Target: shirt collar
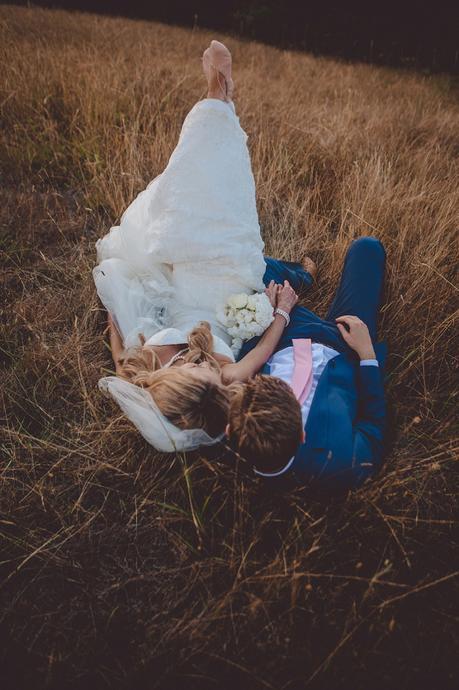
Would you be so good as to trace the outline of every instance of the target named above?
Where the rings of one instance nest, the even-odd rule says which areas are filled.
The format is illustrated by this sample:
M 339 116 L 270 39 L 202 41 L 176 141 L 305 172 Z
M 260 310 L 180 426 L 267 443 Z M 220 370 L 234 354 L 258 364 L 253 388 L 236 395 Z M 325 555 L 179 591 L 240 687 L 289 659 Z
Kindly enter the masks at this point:
M 281 475 L 287 471 L 291 466 L 292 465 L 295 458 L 295 456 L 293 456 L 288 462 L 281 470 L 274 472 L 262 472 L 254 468 L 254 473 L 259 476 L 268 477 L 275 477 Z

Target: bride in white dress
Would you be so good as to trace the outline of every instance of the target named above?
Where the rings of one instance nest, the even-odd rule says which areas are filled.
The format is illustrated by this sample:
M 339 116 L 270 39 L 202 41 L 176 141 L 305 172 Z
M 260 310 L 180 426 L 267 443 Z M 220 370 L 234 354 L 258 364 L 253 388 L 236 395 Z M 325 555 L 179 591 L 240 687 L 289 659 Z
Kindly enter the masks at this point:
M 117 226 L 96 243 L 98 263 L 93 272 L 98 295 L 109 313 L 110 339 L 117 375 L 101 378 L 100 387 L 112 396 L 146 439 L 159 450 L 168 451 L 189 449 L 219 441 L 225 428 L 229 397 L 228 386 L 233 382 L 246 380 L 255 374 L 271 355 L 288 320 L 288 314 L 298 299 L 290 284 L 263 286 L 263 276 L 266 268 L 256 206 L 255 187 L 247 144 L 247 135 L 241 127 L 232 101 L 231 56 L 227 47 L 213 40 L 201 59 L 209 88 L 207 98 L 196 103 L 185 118 L 177 145 L 166 167 L 128 207 Z M 230 346 L 231 338 L 217 318 L 217 309 L 234 293 L 250 293 L 267 291 L 275 312 L 274 320 L 254 350 L 237 364 Z

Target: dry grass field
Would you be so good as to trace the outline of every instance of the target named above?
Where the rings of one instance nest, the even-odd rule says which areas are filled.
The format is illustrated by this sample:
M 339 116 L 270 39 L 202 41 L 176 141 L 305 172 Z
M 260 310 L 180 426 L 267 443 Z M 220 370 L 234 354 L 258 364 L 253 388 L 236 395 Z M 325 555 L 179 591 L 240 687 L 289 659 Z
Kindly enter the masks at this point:
M 306 250 L 319 263 L 319 279 L 307 302 L 323 314 L 335 288 L 346 247 L 353 238 L 372 233 L 384 241 L 388 255 L 387 289 L 380 334 L 389 343 L 387 390 L 391 413 L 391 447 L 383 472 L 371 483 L 338 502 L 306 488 L 293 494 L 268 494 L 262 484 L 242 475 L 223 455 L 158 456 L 96 386 L 100 376 L 112 369 L 104 331 L 106 320 L 91 279 L 95 241 L 113 225 L 129 202 L 163 169 L 176 143 L 185 114 L 206 93 L 199 57 L 214 34 L 121 19 L 5 6 L 0 8 L 1 195 L 0 200 L 2 275 L 2 398 L 4 409 L 1 468 L 0 567 L 0 656 L 4 690 L 123 688 L 171 690 L 237 687 L 241 690 L 457 688 L 454 597 L 457 571 L 456 514 L 458 439 L 454 429 L 457 280 L 459 110 L 454 80 L 318 58 L 227 38 L 233 52 L 238 116 L 249 137 L 261 224 L 268 254 L 293 260 Z

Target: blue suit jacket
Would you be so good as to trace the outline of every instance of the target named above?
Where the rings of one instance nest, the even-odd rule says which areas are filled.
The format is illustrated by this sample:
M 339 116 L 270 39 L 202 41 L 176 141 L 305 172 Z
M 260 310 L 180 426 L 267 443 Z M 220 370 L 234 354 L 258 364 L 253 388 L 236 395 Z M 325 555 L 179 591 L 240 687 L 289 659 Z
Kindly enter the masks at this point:
M 327 322 L 303 307 L 295 307 L 290 324 L 286 329 L 276 351 L 292 345 L 292 339 L 310 337 L 316 342 L 321 342 L 334 348 L 341 354 L 329 361 L 319 381 L 305 427 L 305 441 L 298 449 L 293 462 L 286 474 L 301 484 L 313 482 L 329 488 L 341 490 L 357 487 L 378 470 L 383 461 L 383 447 L 386 412 L 383 385 L 383 372 L 386 353 L 385 343 L 376 344 L 375 351 L 380 366 L 361 366 L 357 357 L 345 344 L 335 325 Z M 264 280 L 266 285 L 272 278 L 279 282 L 288 279 L 295 289 L 307 288 L 312 282 L 312 277 L 299 265 L 266 258 L 267 268 Z M 238 358 L 242 358 L 259 340 L 254 338 L 245 344 Z M 267 480 L 275 483 L 285 475 Z M 269 366 L 265 365 L 261 373 L 269 373 Z M 292 272 L 286 276 L 285 267 Z

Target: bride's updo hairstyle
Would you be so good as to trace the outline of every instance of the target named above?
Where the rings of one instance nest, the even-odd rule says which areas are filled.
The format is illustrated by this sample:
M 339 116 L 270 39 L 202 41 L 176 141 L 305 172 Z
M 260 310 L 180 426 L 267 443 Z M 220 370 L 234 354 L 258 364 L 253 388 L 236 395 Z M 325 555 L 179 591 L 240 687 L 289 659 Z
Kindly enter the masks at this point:
M 122 368 L 122 376 L 131 382 L 138 385 L 142 385 L 138 377 L 161 369 L 161 362 L 155 351 L 150 347 L 143 347 L 146 339 L 140 334 L 142 346 L 127 349 L 119 361 Z M 212 369 L 219 371 L 220 367 L 218 363 L 212 355 L 213 349 L 213 338 L 209 323 L 203 320 L 188 334 L 188 352 L 183 354 L 183 361 L 193 363 L 208 362 Z
M 132 383 L 148 390 L 162 413 L 176 426 L 182 429 L 203 429 L 211 436 L 215 437 L 224 432 L 227 421 L 229 406 L 229 395 L 225 386 L 211 382 L 200 381 L 179 366 L 162 368 L 159 357 L 151 347 L 129 348 L 120 360 L 122 375 Z M 188 335 L 188 351 L 183 356 L 183 361 L 194 363 L 208 362 L 212 369 L 219 371 L 221 367 L 212 355 L 213 347 L 213 339 L 209 324 L 201 321 Z
M 207 321 L 202 321 L 188 334 L 188 343 L 189 351 L 184 356 L 185 362 L 199 363 L 206 361 L 215 370 L 220 371 L 220 367 L 218 363 L 212 355 L 214 347 L 214 343 L 210 325 Z

